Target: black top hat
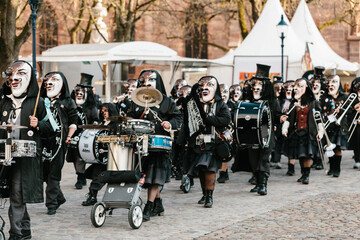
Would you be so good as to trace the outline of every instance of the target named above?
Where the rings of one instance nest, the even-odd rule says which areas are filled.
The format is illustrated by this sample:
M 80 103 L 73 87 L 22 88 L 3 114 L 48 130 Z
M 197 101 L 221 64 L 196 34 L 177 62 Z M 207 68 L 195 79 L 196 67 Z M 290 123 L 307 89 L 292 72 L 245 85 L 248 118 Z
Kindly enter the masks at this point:
M 272 66 L 260 64 L 257 64 L 257 69 L 256 74 L 252 77 L 255 79 L 266 80 L 270 80 L 269 75 L 269 71 L 271 67 Z
M 273 76 L 273 83 L 283 83 L 282 78 L 281 76 Z
M 324 78 L 324 74 L 323 74 L 325 70 L 325 67 L 321 66 L 318 66 L 314 67 L 314 77 L 312 78 L 318 79 L 322 79 Z
M 81 75 L 80 84 L 78 84 L 79 86 L 86 87 L 92 87 L 92 80 L 94 76 L 90 74 L 85 73 L 81 73 Z

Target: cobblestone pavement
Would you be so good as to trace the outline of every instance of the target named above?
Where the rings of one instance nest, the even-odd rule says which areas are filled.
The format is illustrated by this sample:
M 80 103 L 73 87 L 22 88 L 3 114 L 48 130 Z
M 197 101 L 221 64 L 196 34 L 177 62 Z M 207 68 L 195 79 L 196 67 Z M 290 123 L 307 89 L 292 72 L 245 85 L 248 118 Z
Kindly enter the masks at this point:
M 58 239 L 219 239 L 351 239 L 360 238 L 359 222 L 360 214 L 360 171 L 353 168 L 352 152 L 346 151 L 343 158 L 341 176 L 337 178 L 326 176 L 324 171 L 311 170 L 310 185 L 305 185 L 295 182 L 300 175 L 299 164 L 296 165 L 296 175 L 291 177 L 285 175 L 287 169 L 286 158 L 282 159 L 283 169 L 272 169 L 268 185 L 268 196 L 262 196 L 248 191 L 253 187 L 246 182 L 252 174 L 243 172 L 230 173 L 230 181 L 224 184 L 216 184 L 215 188 L 213 209 L 206 209 L 196 203 L 202 195 L 198 179 L 195 180 L 195 185 L 188 194 L 184 194 L 179 188 L 180 182 L 174 180 L 165 186 L 162 195 L 166 215 L 162 217 L 154 217 L 148 222 L 144 222 L 140 229 L 134 230 L 128 225 L 128 209 L 115 209 L 112 216 L 107 216 L 104 225 L 97 229 L 91 224 L 90 215 L 91 207 L 82 207 L 81 203 L 89 189 L 75 190 L 74 185 L 76 178 L 72 164 L 66 163 L 63 170 L 63 180 L 61 184 L 67 202 L 58 209 L 56 215 L 50 216 L 46 214 L 46 207 L 42 204 L 29 204 L 28 208 L 31 218 L 33 239 L 39 240 Z M 9 223 L 7 213 L 9 203 L 6 203 L 5 209 L 0 209 L 0 213 L 6 223 L 4 231 L 8 238 Z M 105 188 L 99 194 L 98 201 L 102 199 Z M 141 197 L 146 201 L 146 191 L 142 191 Z

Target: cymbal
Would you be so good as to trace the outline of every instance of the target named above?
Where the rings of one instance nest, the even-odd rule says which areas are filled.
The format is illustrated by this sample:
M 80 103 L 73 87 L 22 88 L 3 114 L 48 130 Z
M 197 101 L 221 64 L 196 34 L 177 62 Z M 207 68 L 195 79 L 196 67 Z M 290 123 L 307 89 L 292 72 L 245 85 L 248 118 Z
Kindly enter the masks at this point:
M 122 122 L 127 120 L 128 118 L 129 117 L 119 116 L 111 116 L 107 118 L 107 120 L 117 122 Z
M 95 124 L 89 124 L 85 125 L 81 125 L 77 126 L 80 128 L 87 129 L 93 129 L 106 130 L 111 129 L 108 126 Z
M 157 105 L 161 103 L 163 99 L 163 96 L 160 91 L 154 88 L 150 87 L 141 87 L 136 89 L 132 92 L 131 97 L 132 101 L 136 104 L 143 107 L 152 107 Z
M 0 125 L 0 129 L 12 130 L 15 129 L 25 129 L 29 127 L 18 125 Z

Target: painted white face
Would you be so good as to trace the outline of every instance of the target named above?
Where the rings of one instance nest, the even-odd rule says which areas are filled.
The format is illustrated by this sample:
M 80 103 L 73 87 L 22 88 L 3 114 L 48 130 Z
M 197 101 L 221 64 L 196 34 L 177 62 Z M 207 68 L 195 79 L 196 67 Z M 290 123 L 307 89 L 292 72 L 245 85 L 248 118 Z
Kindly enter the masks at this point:
M 154 72 L 148 71 L 144 71 L 139 78 L 139 86 L 142 87 L 151 87 L 156 88 L 156 73 Z
M 252 87 L 253 97 L 255 100 L 259 100 L 261 97 L 263 86 L 263 82 L 261 80 L 253 79 L 251 83 Z
M 294 98 L 299 101 L 303 95 L 306 91 L 307 84 L 305 80 L 298 80 L 300 81 L 296 81 L 294 89 Z
M 52 98 L 58 96 L 61 92 L 63 85 L 63 80 L 60 74 L 56 73 L 48 75 L 47 75 L 45 79 L 44 80 L 45 88 L 46 86 L 47 97 Z
M 104 107 L 101 108 L 101 113 L 104 119 L 107 120 L 109 116 L 108 108 Z
M 334 96 L 336 96 L 338 94 L 340 85 L 340 80 L 339 75 L 338 77 L 337 75 L 332 78 L 328 79 L 328 82 L 327 83 L 329 95 Z
M 312 87 L 312 90 L 315 95 L 319 94 L 319 93 L 321 89 L 321 84 L 319 79 L 312 79 L 311 83 Z
M 190 93 L 191 91 L 191 87 L 184 87 L 180 88 L 178 92 L 178 96 L 179 98 L 183 97 L 187 97 Z
M 282 89 L 282 83 L 275 83 L 273 87 L 274 87 L 274 92 L 276 97 L 279 97 Z
M 24 62 L 15 62 L 6 70 L 6 74 L 7 80 L 11 87 L 12 94 L 16 97 L 22 96 L 21 95 L 25 92 L 26 92 L 30 82 L 31 78 L 31 66 Z
M 223 102 L 227 103 L 229 99 L 229 96 L 230 94 L 228 86 L 224 84 L 221 84 L 220 86 L 220 90 Z
M 294 88 L 295 82 L 288 82 L 284 83 L 284 88 L 286 99 L 290 100 L 291 98 L 292 100 L 292 93 Z
M 135 81 L 131 81 L 128 86 L 127 89 L 127 93 L 130 98 L 131 98 L 131 93 L 135 90 L 137 86 L 137 82 Z
M 217 86 L 217 84 L 216 80 L 210 77 L 204 77 L 199 81 L 199 85 L 201 96 L 202 101 L 204 102 L 208 102 L 214 99 Z
M 234 102 L 238 102 L 242 96 L 242 91 L 240 86 L 236 86 L 234 87 L 230 87 L 230 94 L 232 98 L 232 99 Z
M 77 105 L 81 105 L 85 103 L 86 99 L 86 93 L 85 89 L 81 87 L 77 87 L 75 91 L 75 101 Z

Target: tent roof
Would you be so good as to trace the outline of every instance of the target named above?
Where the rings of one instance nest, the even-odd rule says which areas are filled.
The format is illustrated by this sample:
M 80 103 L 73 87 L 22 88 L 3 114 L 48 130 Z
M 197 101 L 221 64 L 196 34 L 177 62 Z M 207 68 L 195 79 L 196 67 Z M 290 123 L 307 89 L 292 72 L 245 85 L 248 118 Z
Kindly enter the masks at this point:
M 145 41 L 135 41 L 131 42 L 121 42 L 101 44 L 71 44 L 61 45 L 47 50 L 42 53 L 42 55 L 37 57 L 37 61 L 48 62 L 68 62 L 91 61 L 117 61 L 124 62 L 145 61 L 146 63 L 163 64 L 170 62 L 180 62 L 186 65 L 207 65 L 211 63 L 206 59 L 187 58 L 178 56 L 177 52 L 163 45 L 157 43 Z
M 317 27 L 306 4 L 305 0 L 301 0 L 299 4 L 292 20 L 291 24 L 298 36 L 304 43 L 309 42 L 309 48 L 310 54 L 314 66 L 323 66 L 327 69 L 335 69 L 349 71 L 357 71 L 359 67 L 357 63 L 352 63 L 348 61 L 341 57 L 332 50 L 322 36 Z

